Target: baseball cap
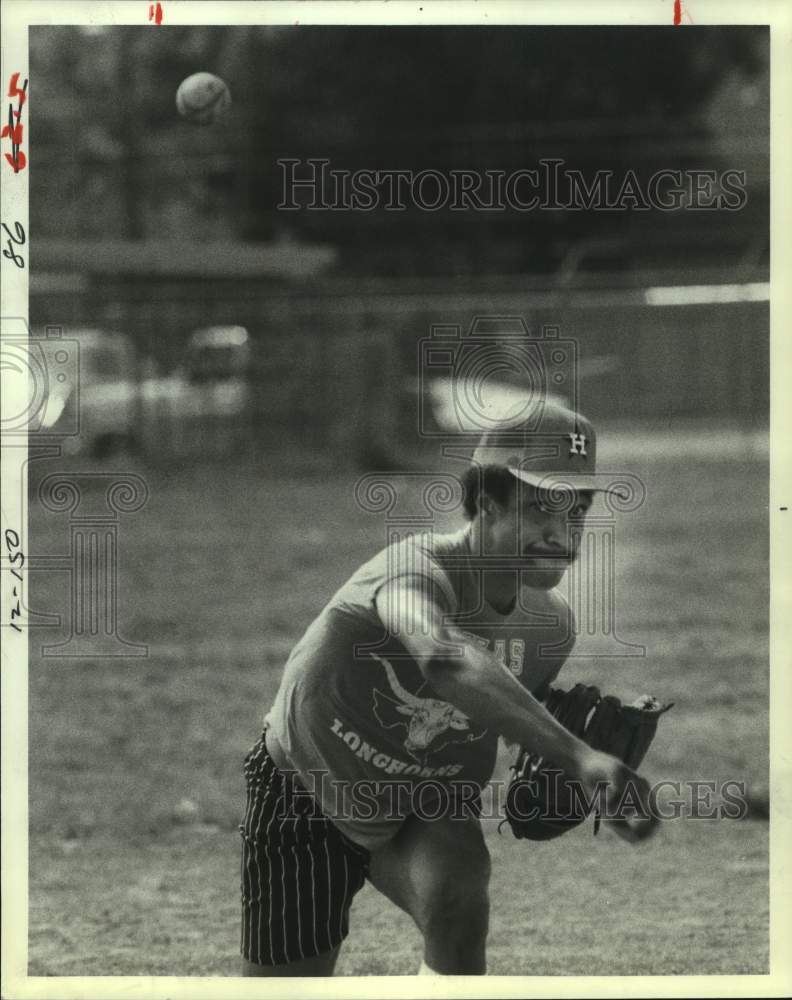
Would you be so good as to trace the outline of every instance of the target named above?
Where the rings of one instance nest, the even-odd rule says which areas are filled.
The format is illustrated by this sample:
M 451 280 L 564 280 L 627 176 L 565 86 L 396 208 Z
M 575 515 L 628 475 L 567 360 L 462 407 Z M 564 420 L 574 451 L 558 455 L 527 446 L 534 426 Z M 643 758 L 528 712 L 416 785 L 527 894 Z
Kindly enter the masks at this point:
M 507 468 L 517 478 L 531 485 L 549 489 L 563 489 L 584 491 L 616 492 L 596 476 L 596 435 L 592 424 L 586 417 L 567 408 L 554 400 L 543 399 L 529 418 L 516 423 L 506 420 L 485 432 L 472 457 L 472 462 L 480 466 L 493 465 Z

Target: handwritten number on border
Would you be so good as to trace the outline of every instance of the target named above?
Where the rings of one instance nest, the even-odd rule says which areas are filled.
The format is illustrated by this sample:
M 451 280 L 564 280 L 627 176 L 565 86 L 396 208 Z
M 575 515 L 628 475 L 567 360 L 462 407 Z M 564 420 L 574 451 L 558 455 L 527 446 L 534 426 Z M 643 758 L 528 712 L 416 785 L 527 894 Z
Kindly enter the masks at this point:
M 3 249 L 2 253 L 4 257 L 12 261 L 19 269 L 25 269 L 25 260 L 23 256 L 15 252 L 14 244 L 21 247 L 25 245 L 26 241 L 26 237 L 25 230 L 19 221 L 14 223 L 14 232 L 4 223 L 1 224 L 7 238 L 7 249 Z

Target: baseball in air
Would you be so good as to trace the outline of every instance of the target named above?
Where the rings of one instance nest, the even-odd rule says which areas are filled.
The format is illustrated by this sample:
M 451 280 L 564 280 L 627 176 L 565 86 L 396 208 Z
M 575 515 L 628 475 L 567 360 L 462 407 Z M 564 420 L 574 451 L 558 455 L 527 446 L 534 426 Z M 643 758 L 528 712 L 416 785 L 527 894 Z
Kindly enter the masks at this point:
M 220 119 L 230 106 L 231 102 L 230 90 L 225 82 L 219 77 L 209 72 L 198 72 L 184 79 L 177 89 L 176 104 L 178 112 L 185 120 L 198 125 L 208 125 Z

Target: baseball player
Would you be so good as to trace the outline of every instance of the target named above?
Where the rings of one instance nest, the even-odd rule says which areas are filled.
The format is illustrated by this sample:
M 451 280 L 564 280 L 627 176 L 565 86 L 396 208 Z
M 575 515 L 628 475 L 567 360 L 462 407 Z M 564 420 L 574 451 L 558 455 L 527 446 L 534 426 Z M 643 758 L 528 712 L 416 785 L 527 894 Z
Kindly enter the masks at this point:
M 480 823 L 478 793 L 494 773 L 499 737 L 547 756 L 590 793 L 606 784 L 613 802 L 630 786 L 644 801 L 649 785 L 616 757 L 594 750 L 557 721 L 540 701 L 572 649 L 574 632 L 570 608 L 555 589 L 576 553 L 570 519 L 581 525 L 597 488 L 595 431 L 586 418 L 547 400 L 538 426 L 500 427 L 485 434 L 464 477 L 466 526 L 455 534 L 410 537 L 383 550 L 357 570 L 334 595 L 292 651 L 262 735 L 246 756 L 247 805 L 242 824 L 242 949 L 244 974 L 263 976 L 330 976 L 348 929 L 351 902 L 366 880 L 412 917 L 424 939 L 422 974 L 485 974 L 490 862 Z M 635 823 L 624 819 L 612 825 L 624 839 L 635 842 L 643 833 Z

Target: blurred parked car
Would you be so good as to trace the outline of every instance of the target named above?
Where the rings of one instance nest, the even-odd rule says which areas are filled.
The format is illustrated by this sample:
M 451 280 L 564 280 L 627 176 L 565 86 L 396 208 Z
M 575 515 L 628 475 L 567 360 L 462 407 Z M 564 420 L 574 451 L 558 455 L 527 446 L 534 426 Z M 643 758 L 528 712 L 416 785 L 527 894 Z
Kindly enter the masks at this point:
M 212 327 L 195 331 L 188 340 L 185 364 L 169 375 L 159 375 L 155 360 L 138 355 L 133 340 L 126 334 L 95 329 L 68 330 L 64 336 L 79 343 L 79 365 L 78 384 L 61 385 L 51 391 L 59 397 L 50 408 L 53 433 L 74 423 L 74 408 L 79 409 L 79 435 L 64 438 L 64 448 L 69 453 L 87 453 L 99 458 L 122 452 L 138 452 L 142 448 L 180 439 L 187 425 L 195 426 L 202 418 L 231 418 L 244 412 L 248 401 L 247 372 L 250 354 L 249 335 L 243 327 Z
M 186 360 L 186 371 L 191 381 L 222 381 L 247 378 L 251 361 L 251 346 L 248 331 L 243 326 L 213 326 L 195 330 L 191 335 L 188 342 Z

